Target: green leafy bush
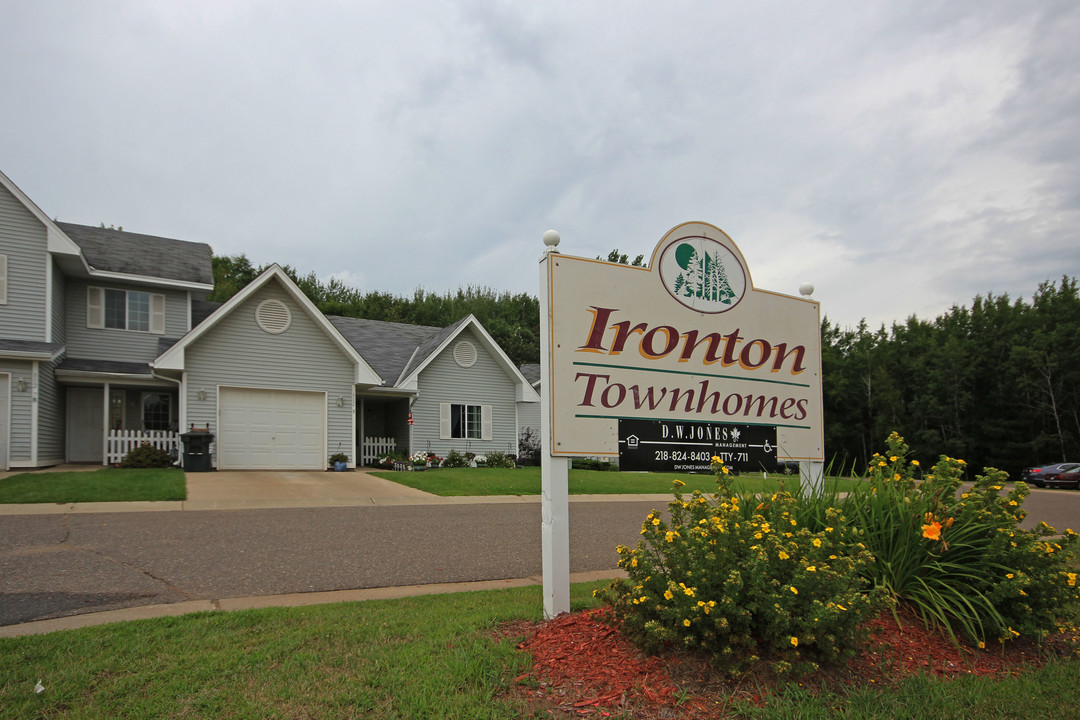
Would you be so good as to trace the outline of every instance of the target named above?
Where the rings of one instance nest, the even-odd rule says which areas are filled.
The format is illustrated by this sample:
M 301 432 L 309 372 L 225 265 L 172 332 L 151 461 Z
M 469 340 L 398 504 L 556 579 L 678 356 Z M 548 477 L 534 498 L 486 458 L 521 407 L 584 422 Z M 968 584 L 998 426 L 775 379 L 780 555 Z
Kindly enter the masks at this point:
M 486 467 L 493 468 L 514 468 L 516 465 L 514 455 L 496 451 L 486 454 Z
M 172 468 L 176 460 L 168 452 L 147 443 L 143 443 L 126 454 L 118 467 L 125 468 Z
M 735 673 L 762 657 L 777 671 L 799 673 L 853 656 L 863 619 L 874 610 L 880 597 L 862 577 L 873 559 L 860 541 L 860 532 L 843 521 L 835 508 L 825 514 L 834 523 L 813 533 L 796 520 L 797 499 L 782 491 L 750 506 L 731 491 L 726 467 L 718 475 L 718 492 L 707 496 L 696 490 L 690 499 L 683 499 L 678 479 L 669 524 L 655 510 L 646 517 L 636 549 L 619 546 L 619 565 L 629 576 L 596 593 L 611 605 L 626 634 L 650 650 L 674 645 L 700 649 L 710 653 L 719 667 Z
M 918 461 L 907 461 L 908 446 L 895 432 L 887 439 L 888 454 L 873 456 L 866 484 L 839 502 L 849 525 L 865 529 L 865 544 L 877 560 L 868 569 L 867 578 L 897 600 L 914 608 L 927 624 L 939 626 L 955 637 L 962 636 L 984 648 L 988 640 L 1003 641 L 1023 636 L 1039 640 L 1075 614 L 1080 597 L 1073 565 L 1077 535 L 1068 529 L 1060 538 L 1054 529 L 1042 523 L 1032 531 L 1018 528 L 1026 513 L 1021 506 L 1029 491 L 1022 482 L 1004 496 L 1006 473 L 988 467 L 969 489 L 961 491 L 965 462 L 945 456 L 924 476 Z M 814 528 L 822 521 L 805 514 L 802 520 Z
M 441 467 L 446 468 L 457 468 L 468 467 L 471 465 L 471 461 L 466 455 L 461 453 L 455 449 L 451 449 L 447 454 L 442 463 Z
M 574 458 L 572 461 L 572 468 L 576 469 L 600 471 L 616 471 L 618 468 L 614 463 L 607 461 L 600 460 L 592 458 Z

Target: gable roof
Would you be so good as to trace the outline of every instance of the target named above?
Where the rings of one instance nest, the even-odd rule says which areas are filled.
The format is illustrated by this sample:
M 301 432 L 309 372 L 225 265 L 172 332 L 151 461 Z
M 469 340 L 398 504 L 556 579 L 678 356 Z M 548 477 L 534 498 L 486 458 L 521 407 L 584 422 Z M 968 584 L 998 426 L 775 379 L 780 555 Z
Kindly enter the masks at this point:
M 519 367 L 519 370 L 526 379 L 534 388 L 537 387 L 541 379 L 541 364 L 526 364 Z
M 57 221 L 56 226 L 80 248 L 93 273 L 100 276 L 109 273 L 158 280 L 171 280 L 209 290 L 213 288 L 212 251 L 208 244 L 185 241 Z
M 293 282 L 279 265 L 274 263 L 254 280 L 214 311 L 203 321 L 163 352 L 151 365 L 154 369 L 181 371 L 185 369 L 184 349 L 204 335 L 260 289 L 271 282 L 277 281 L 310 318 L 353 362 L 356 368 L 355 384 L 382 385 L 383 379 Z
M 419 347 L 429 344 L 432 337 L 442 334 L 446 330 L 442 328 L 330 315 L 328 319 L 384 380 L 383 387 L 393 387 L 411 363 Z
M 10 192 L 32 215 L 46 227 L 47 247 L 49 252 L 65 256 L 75 261 L 74 265 L 67 265 L 67 267 L 77 267 L 81 265 L 82 269 L 86 270 L 86 265 L 79 248 L 30 198 L 0 170 L 0 185 Z
M 404 388 L 415 388 L 419 373 L 425 368 L 445 349 L 468 328 L 472 328 L 480 340 L 507 374 L 513 378 L 517 387 L 516 400 L 538 402 L 539 397 L 529 383 L 501 348 L 487 332 L 474 315 L 470 314 L 429 339 L 426 343 L 417 349 L 416 355 L 398 380 L 397 385 Z

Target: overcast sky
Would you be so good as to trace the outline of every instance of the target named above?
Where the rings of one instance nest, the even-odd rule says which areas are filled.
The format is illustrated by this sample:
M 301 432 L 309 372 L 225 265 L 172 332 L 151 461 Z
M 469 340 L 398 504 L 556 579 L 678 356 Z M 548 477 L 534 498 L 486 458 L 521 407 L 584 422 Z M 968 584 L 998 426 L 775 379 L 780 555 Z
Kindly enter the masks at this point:
M 254 265 L 276 262 L 361 288 L 410 295 L 418 285 L 439 293 L 469 284 L 536 295 L 542 233 L 551 227 L 561 232 L 563 253 L 592 257 L 614 248 L 647 256 L 670 227 L 689 220 L 707 221 L 729 233 L 746 257 L 755 287 L 797 295 L 801 282 L 813 282 L 824 314 L 843 325 L 893 323 L 914 314 L 928 319 L 989 292 L 1029 298 L 1041 281 L 1080 274 L 1080 4 L 1075 1 L 747 2 L 448 2 L 329 2 L 0 0 L 0 168 L 47 214 L 60 220 L 209 243 L 217 255 L 246 254 Z

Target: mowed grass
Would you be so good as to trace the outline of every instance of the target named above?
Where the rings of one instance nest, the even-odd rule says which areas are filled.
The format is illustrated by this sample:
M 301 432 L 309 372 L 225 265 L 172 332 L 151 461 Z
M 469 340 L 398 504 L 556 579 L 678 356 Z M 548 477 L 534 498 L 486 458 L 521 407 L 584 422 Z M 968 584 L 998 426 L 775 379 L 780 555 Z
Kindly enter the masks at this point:
M 371 474 L 397 483 L 442 496 L 537 495 L 541 493 L 541 476 L 539 466 L 509 469 L 489 468 L 440 468 L 417 472 L 376 471 Z M 716 491 L 716 479 L 713 475 L 662 473 L 629 473 L 571 469 L 569 473 L 569 493 L 574 494 L 671 494 L 675 479 L 684 481 L 683 493 L 688 494 L 695 490 L 710 493 Z M 799 477 L 793 475 L 771 474 L 766 478 L 759 474 L 745 474 L 735 478 L 735 489 L 751 493 L 774 492 L 782 487 L 798 493 Z M 826 489 L 843 492 L 859 481 L 846 478 L 826 478 Z
M 178 468 L 158 469 L 134 469 L 102 468 L 97 470 L 68 472 L 40 472 L 22 473 L 0 480 L 0 503 L 60 503 L 93 502 L 155 501 L 183 500 L 187 498 L 185 474 Z
M 507 621 L 541 619 L 541 588 L 535 587 L 307 607 L 199 614 L 108 625 L 0 641 L 0 716 L 7 718 L 218 718 L 228 720 L 273 718 L 372 719 L 411 718 L 450 719 L 547 718 L 546 710 L 532 710 L 504 697 L 502 693 L 531 668 L 531 658 L 515 647 L 521 638 L 498 639 L 494 630 Z M 1008 717 L 1043 719 L 1071 717 L 1080 703 L 1080 661 L 1057 661 L 1040 670 L 999 679 L 968 677 L 949 682 L 918 676 L 891 688 L 856 688 L 842 695 L 793 683 L 778 695 L 767 696 L 765 708 L 738 702 L 727 708 L 730 717 L 776 720 L 780 718 L 958 718 L 986 720 Z M 604 583 L 588 583 L 571 586 L 573 611 L 597 605 L 590 593 Z M 33 688 L 39 679 L 45 690 L 37 695 Z

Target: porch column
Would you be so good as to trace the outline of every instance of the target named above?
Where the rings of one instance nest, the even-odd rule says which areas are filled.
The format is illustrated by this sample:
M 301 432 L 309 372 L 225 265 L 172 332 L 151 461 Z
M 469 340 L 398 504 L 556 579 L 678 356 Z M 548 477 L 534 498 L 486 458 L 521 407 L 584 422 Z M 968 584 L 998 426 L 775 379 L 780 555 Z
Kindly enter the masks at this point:
M 103 388 L 102 405 L 102 410 L 103 414 L 102 421 L 103 434 L 101 439 L 102 447 L 102 466 L 108 466 L 108 440 L 109 426 L 110 396 L 110 383 L 106 381 Z

